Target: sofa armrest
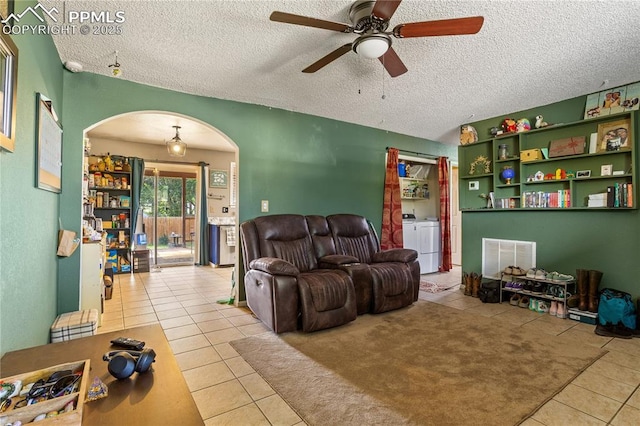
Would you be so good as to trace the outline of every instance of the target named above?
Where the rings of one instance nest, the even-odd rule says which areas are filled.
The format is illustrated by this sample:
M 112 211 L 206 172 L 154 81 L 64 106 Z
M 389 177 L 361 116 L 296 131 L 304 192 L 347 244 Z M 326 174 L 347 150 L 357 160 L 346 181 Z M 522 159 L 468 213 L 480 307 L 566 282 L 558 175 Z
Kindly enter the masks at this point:
M 399 262 L 408 263 L 413 261 L 417 259 L 417 251 L 412 249 L 402 249 L 398 248 L 396 249 L 392 249 L 386 250 L 379 252 L 373 254 L 372 259 L 372 263 L 395 262 Z
M 300 274 L 299 269 L 289 262 L 281 259 L 268 257 L 264 257 L 262 258 L 254 259 L 249 266 L 252 269 L 258 270 L 269 274 L 276 275 L 296 276 Z
M 322 269 L 333 269 L 342 265 L 350 264 L 359 263 L 359 261 L 356 257 L 345 255 L 328 255 L 321 257 L 318 261 L 318 267 Z

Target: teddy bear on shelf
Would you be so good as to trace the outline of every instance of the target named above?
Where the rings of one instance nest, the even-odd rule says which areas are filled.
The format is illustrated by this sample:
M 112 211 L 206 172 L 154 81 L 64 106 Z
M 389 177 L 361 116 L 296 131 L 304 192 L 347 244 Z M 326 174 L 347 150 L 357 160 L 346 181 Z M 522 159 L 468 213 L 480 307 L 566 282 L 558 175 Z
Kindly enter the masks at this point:
M 516 121 L 516 131 L 519 133 L 529 131 L 531 128 L 529 120 L 525 118 L 522 118 Z
M 505 118 L 502 123 L 502 130 L 506 133 L 511 133 L 516 132 L 517 129 L 517 125 L 516 121 L 510 118 Z
M 473 126 L 467 125 L 463 125 L 461 128 L 460 141 L 462 145 L 464 145 L 472 143 L 477 142 L 478 138 L 477 131 Z
M 543 116 L 541 115 L 537 115 L 536 117 L 535 128 L 542 128 L 548 126 L 548 123 L 544 121 L 543 120 Z

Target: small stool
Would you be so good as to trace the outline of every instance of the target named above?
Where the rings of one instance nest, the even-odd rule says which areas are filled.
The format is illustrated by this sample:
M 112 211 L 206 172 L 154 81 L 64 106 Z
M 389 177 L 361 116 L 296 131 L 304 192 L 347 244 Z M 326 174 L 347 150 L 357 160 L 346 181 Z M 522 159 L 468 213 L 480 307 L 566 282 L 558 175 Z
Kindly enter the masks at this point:
M 58 316 L 52 325 L 50 331 L 51 343 L 66 341 L 80 338 L 95 335 L 98 327 L 98 316 L 99 314 L 97 309 L 84 310 L 65 313 Z

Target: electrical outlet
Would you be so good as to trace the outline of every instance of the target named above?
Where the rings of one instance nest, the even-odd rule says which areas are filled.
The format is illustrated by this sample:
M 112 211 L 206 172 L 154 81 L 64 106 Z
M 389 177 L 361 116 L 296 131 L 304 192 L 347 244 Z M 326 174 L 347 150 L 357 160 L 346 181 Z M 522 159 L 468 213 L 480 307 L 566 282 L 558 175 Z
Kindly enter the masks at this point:
M 269 201 L 267 200 L 261 200 L 261 212 L 269 212 Z
M 227 213 L 229 212 L 229 208 L 227 207 L 222 207 L 222 213 Z
M 470 181 L 469 184 L 469 190 L 479 190 L 479 181 Z

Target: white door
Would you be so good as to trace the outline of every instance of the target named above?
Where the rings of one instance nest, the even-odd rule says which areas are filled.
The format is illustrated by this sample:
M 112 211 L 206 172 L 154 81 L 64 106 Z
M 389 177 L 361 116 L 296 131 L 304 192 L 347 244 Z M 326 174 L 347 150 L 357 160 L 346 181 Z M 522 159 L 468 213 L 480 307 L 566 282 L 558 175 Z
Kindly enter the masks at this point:
M 458 181 L 459 169 L 457 165 L 452 165 L 451 170 L 451 178 L 450 183 L 451 192 L 450 196 L 451 204 L 451 249 L 452 265 L 461 265 L 461 248 L 462 244 L 461 233 L 461 214 L 459 210 L 459 194 L 458 187 L 459 189 Z

